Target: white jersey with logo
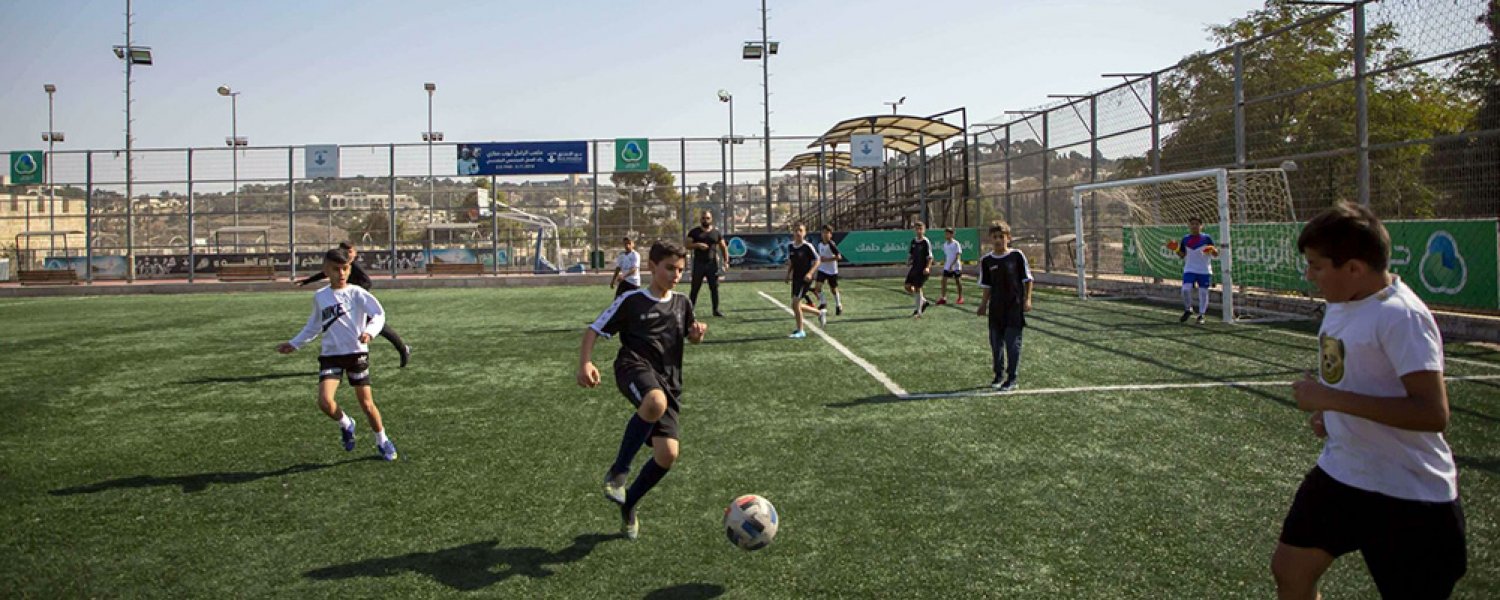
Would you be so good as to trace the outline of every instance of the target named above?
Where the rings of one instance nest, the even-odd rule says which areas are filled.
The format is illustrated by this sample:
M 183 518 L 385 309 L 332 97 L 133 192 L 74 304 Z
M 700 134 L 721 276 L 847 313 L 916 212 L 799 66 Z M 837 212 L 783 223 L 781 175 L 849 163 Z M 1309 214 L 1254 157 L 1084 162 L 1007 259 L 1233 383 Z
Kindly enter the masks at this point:
M 1419 371 L 1444 371 L 1442 337 L 1427 306 L 1399 279 L 1373 296 L 1351 302 L 1329 303 L 1319 334 L 1319 361 L 1320 381 L 1334 389 L 1378 397 L 1406 397 L 1401 377 Z M 1401 499 L 1431 502 L 1448 502 L 1457 498 L 1456 466 L 1450 449 L 1441 433 L 1405 430 L 1344 413 L 1328 411 L 1323 414 L 1327 437 L 1317 464 L 1333 478 L 1347 485 Z
M 829 275 L 838 275 L 838 263 L 834 257 L 840 255 L 837 246 L 831 242 L 818 242 L 817 247 L 820 262 L 816 271 Z
M 639 271 L 640 263 L 640 256 L 637 251 L 621 252 L 617 260 L 617 266 L 625 282 L 629 283 L 638 287 L 641 285 L 641 279 Z
M 293 347 L 300 348 L 322 335 L 321 356 L 335 356 L 368 352 L 368 347 L 358 339 L 361 334 L 367 333 L 373 337 L 382 330 L 385 320 L 383 308 L 375 297 L 363 288 L 351 285 L 338 289 L 325 287 L 316 292 L 313 299 L 313 309 L 303 330 L 289 342 Z
M 945 254 L 944 271 L 959 271 L 960 265 L 962 248 L 960 243 L 956 239 L 952 241 L 948 241 L 943 244 L 943 250 Z

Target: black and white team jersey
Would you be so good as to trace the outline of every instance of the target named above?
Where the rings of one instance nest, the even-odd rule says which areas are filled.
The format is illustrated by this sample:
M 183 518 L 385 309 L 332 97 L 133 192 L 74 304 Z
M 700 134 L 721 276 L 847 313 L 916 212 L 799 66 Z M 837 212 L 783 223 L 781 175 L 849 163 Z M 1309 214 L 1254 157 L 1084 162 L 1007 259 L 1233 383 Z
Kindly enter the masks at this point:
M 378 335 L 384 326 L 385 318 L 383 308 L 377 299 L 365 289 L 351 284 L 339 289 L 325 287 L 316 292 L 313 298 L 313 309 L 304 328 L 289 343 L 298 349 L 322 335 L 321 356 L 329 356 L 368 353 L 367 344 L 359 342 L 360 335 L 367 333 L 373 337 Z
M 909 264 L 915 268 L 924 268 L 928 266 L 930 261 L 933 257 L 930 242 L 924 237 L 922 238 L 914 238 L 909 246 Z
M 841 252 L 833 241 L 821 242 L 817 245 L 818 249 L 819 261 L 818 271 L 830 275 L 838 275 L 838 266 L 837 257 L 841 256 Z
M 640 256 L 637 251 L 621 252 L 617 260 L 617 266 L 624 281 L 637 287 L 641 286 L 641 278 L 639 269 L 640 265 Z
M 800 243 L 791 243 L 788 247 L 788 261 L 791 267 L 794 280 L 804 278 L 812 271 L 814 263 L 818 261 L 818 252 L 805 240 Z
M 1024 324 L 1025 283 L 1033 280 L 1028 261 L 1022 251 L 1012 248 L 1000 256 L 990 252 L 981 259 L 979 265 L 980 272 L 978 286 L 990 290 L 990 302 L 987 308 L 991 324 L 1014 325 L 1019 326 Z
M 647 365 L 662 377 L 664 385 L 670 386 L 670 392 L 676 393 L 681 391 L 681 374 L 685 339 L 695 321 L 692 303 L 686 295 L 670 292 L 663 298 L 654 297 L 648 289 L 639 289 L 620 295 L 589 327 L 604 337 L 620 335 L 621 347 L 616 359 L 616 367 L 633 363 Z

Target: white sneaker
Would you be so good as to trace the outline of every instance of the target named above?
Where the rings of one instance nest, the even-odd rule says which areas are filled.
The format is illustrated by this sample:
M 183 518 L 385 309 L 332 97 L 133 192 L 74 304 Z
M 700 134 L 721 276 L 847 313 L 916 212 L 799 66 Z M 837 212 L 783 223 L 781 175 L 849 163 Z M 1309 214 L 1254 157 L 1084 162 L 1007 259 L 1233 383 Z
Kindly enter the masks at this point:
M 827 309 L 819 310 L 818 319 L 820 327 L 826 327 L 827 321 Z

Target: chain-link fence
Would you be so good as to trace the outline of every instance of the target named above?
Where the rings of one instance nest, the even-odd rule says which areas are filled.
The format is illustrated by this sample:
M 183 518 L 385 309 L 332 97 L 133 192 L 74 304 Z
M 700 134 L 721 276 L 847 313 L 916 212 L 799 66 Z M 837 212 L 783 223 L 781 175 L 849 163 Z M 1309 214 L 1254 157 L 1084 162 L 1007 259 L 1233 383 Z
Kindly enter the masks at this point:
M 1068 98 L 971 127 L 970 138 L 979 189 L 979 222 L 1001 217 L 1012 223 L 1018 243 L 1045 270 L 1071 271 L 1074 224 L 1070 190 L 1074 185 L 1209 168 L 1285 168 L 1297 218 L 1342 200 L 1367 203 L 1384 219 L 1495 218 L 1500 209 L 1500 3 L 1495 0 L 1387 0 L 1358 2 L 1334 10 L 1271 1 L 1265 8 L 1210 32 L 1224 47 L 1192 55 L 1166 70 L 1106 76 L 1122 82 L 1101 92 Z M 1117 248 L 1129 215 L 1090 203 L 1083 212 L 1093 274 L 1122 273 Z
M 534 272 L 590 263 L 595 249 L 613 256 L 623 237 L 682 240 L 704 210 L 711 211 L 724 231 L 762 232 L 833 199 L 820 193 L 817 174 L 778 170 L 816 137 L 772 137 L 770 146 L 772 166 L 768 196 L 763 138 L 742 137 L 734 145 L 717 138 L 648 139 L 651 170 L 645 173 L 614 173 L 615 140 L 588 140 L 589 168 L 584 174 L 543 176 L 458 176 L 458 145 L 454 143 L 353 145 L 339 146 L 339 178 L 306 178 L 306 146 L 133 150 L 128 178 L 124 151 L 60 151 L 49 154 L 50 185 L 8 186 L 0 201 L 0 253 L 15 259 L 13 270 L 44 267 L 47 259 L 83 258 L 98 276 L 190 278 L 212 272 L 219 264 L 274 264 L 279 270 L 316 271 L 322 251 L 346 239 L 361 248 L 371 266 L 385 273 L 419 273 L 436 252 L 472 253 L 491 272 Z M 124 264 L 124 273 L 99 266 Z

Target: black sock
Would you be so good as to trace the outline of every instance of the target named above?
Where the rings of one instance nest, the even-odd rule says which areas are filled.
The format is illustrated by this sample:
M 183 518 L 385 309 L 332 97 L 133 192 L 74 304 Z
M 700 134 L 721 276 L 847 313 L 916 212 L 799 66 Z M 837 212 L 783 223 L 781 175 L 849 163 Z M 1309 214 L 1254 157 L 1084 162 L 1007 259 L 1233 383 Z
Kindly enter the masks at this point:
M 635 455 L 646 440 L 652 429 L 654 424 L 644 420 L 637 414 L 633 414 L 627 423 L 615 462 L 610 469 L 612 474 L 624 473 L 628 472 Z
M 380 337 L 387 339 L 395 348 L 398 352 L 404 352 L 405 348 L 405 344 L 399 334 L 388 326 L 381 328 Z
M 652 489 L 667 473 L 669 469 L 658 464 L 653 458 L 647 461 L 628 490 L 626 496 L 626 502 L 622 507 L 622 511 L 633 510 L 642 497 Z

